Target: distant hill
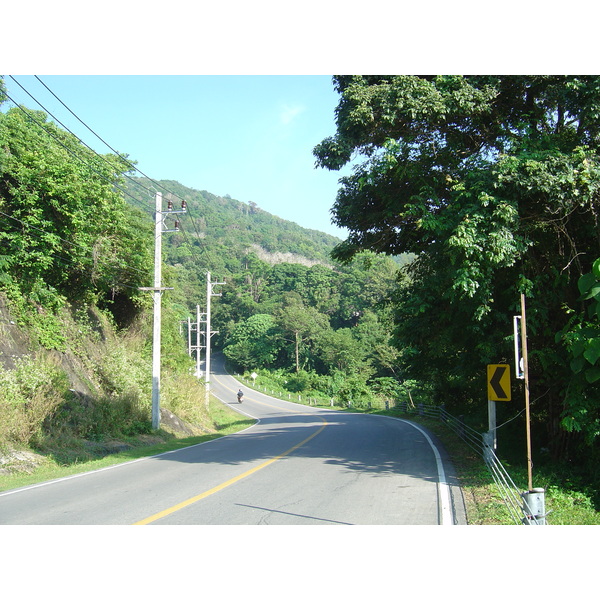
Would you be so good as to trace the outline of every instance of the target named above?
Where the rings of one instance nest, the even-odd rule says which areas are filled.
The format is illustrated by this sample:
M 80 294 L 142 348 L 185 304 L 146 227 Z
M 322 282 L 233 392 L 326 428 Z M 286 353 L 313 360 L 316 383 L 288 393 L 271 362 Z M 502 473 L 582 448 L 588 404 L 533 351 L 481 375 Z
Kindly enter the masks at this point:
M 137 206 L 144 205 L 154 209 L 154 195 L 147 190 L 156 190 L 163 194 L 165 208 L 168 200 L 172 198 L 175 210 L 179 208 L 183 199 L 187 204 L 187 214 L 181 217 L 181 233 L 169 235 L 167 245 L 175 246 L 168 253 L 172 261 L 177 262 L 178 258 L 185 259 L 185 252 L 201 255 L 206 268 L 225 276 L 239 271 L 241 262 L 250 254 L 255 254 L 260 260 L 272 264 L 280 262 L 299 263 L 308 266 L 319 263 L 331 265 L 330 251 L 342 240 L 323 232 L 305 228 L 264 211 L 253 203 L 247 204 L 227 196 L 223 197 L 215 195 L 205 190 L 201 191 L 186 187 L 176 181 L 164 180 L 154 182 L 144 178 L 130 178 L 127 183 L 127 190 L 137 201 L 128 198 L 129 202 Z M 186 246 L 178 252 L 177 247 Z

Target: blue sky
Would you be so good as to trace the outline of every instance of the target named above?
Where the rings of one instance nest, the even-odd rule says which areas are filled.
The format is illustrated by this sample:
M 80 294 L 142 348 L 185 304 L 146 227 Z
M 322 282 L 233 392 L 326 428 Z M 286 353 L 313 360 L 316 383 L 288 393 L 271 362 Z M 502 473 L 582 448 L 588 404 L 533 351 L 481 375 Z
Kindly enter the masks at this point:
M 0 72 L 14 75 L 39 101 L 93 148 L 102 153 L 109 150 L 89 133 L 30 75 L 35 72 L 69 108 L 114 148 L 127 154 L 153 179 L 175 179 L 186 186 L 256 204 L 266 211 L 304 226 L 345 237 L 345 232 L 330 224 L 330 210 L 334 202 L 341 173 L 315 169 L 312 150 L 322 139 L 335 133 L 334 112 L 338 99 L 331 82 L 331 73 L 591 73 L 597 71 L 595 18 L 581 20 L 575 10 L 556 19 L 554 12 L 511 1 L 501 10 L 468 0 L 410 4 L 373 0 L 363 10 L 345 3 L 308 0 L 300 8 L 267 0 L 213 4 L 174 1 L 160 8 L 146 3 L 105 1 L 101 10 L 84 8 L 72 0 L 57 0 L 48 11 L 35 10 L 35 4 L 11 3 L 5 9 Z M 9 93 L 18 101 L 35 108 L 35 103 L 6 76 Z M 514 32 L 527 28 L 526 37 Z M 517 7 L 519 27 L 514 28 Z
M 339 177 L 350 172 L 349 167 L 342 172 L 332 172 L 315 167 L 313 147 L 326 137 L 335 133 L 334 111 L 340 98 L 333 88 L 331 76 L 283 75 L 114 76 L 94 75 L 55 76 L 39 75 L 41 82 L 32 75 L 21 75 L 5 76 L 5 84 L 12 99 L 31 108 L 41 109 L 36 100 L 52 115 L 98 153 L 110 152 L 109 148 L 81 124 L 44 86 L 41 81 L 80 119 L 114 149 L 128 154 L 142 172 L 155 180 L 172 179 L 192 188 L 223 196 L 227 194 L 244 203 L 254 202 L 264 210 L 305 227 L 344 237 L 345 232 L 331 224 L 330 210 L 335 200 Z M 33 96 L 34 100 L 17 84 L 15 80 Z

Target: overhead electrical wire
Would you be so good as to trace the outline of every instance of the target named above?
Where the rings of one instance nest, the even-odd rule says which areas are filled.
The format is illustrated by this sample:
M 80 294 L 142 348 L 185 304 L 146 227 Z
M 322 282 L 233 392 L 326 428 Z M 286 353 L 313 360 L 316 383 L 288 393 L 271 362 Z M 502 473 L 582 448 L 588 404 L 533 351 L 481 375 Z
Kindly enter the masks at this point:
M 70 109 L 37 75 L 35 77 L 53 97 L 79 121 L 85 127 L 95 136 L 101 141 L 113 152 L 117 155 L 133 169 L 137 171 L 151 181 L 151 178 L 146 175 L 132 163 L 126 159 L 123 155 L 111 146 L 99 135 L 93 130 Z
M 160 183 L 147 175 L 142 171 L 133 163 L 126 158 L 119 152 L 115 149 L 90 127 L 72 110 L 36 75 L 34 76 L 55 99 L 89 131 L 103 143 L 132 169 L 136 171 L 155 185 L 175 198 L 183 199 Z M 85 145 L 93 151 L 93 150 L 57 119 L 57 121 Z M 139 182 L 128 177 L 132 181 L 147 191 L 152 191 Z M 25 90 L 40 106 L 46 110 L 30 93 Z M 11 79 L 15 79 L 11 75 Z M 192 222 L 191 215 L 189 215 Z
M 135 197 L 130 195 L 127 191 L 121 188 L 101 173 L 96 170 L 89 162 L 83 159 L 69 148 L 59 139 L 45 127 L 27 111 L 22 108 L 7 92 L 6 95 L 17 108 L 21 110 L 24 114 L 47 134 L 51 137 L 76 158 L 85 164 L 89 168 L 102 178 L 119 189 L 130 197 L 135 201 L 141 204 Z M 54 233 L 38 228 L 12 216 L 2 212 L 2 215 L 19 222 L 24 226 L 37 230 L 45 234 L 57 235 L 58 239 L 71 245 L 78 246 L 78 245 L 63 238 Z M 135 271 L 145 276 L 149 274 L 134 267 L 127 265 L 124 271 L 129 271 L 131 273 Z M 51 255 L 65 262 L 72 262 L 71 260 L 63 256 Z M 127 287 L 133 289 L 137 289 L 122 283 L 116 282 L 122 287 Z M 94 260 L 93 257 L 87 257 L 88 260 Z M 79 247 L 85 250 L 81 245 Z M 29 232 L 31 236 L 33 232 Z
M 143 205 L 138 199 L 133 196 L 126 190 L 122 188 L 113 181 L 109 179 L 103 174 L 98 171 L 87 161 L 82 158 L 65 145 L 59 138 L 49 131 L 25 109 L 19 105 L 7 94 L 6 95 L 15 105 L 19 109 L 32 121 L 42 129 L 46 134 L 50 136 L 74 157 L 82 162 L 93 172 L 131 198 L 137 203 L 143 206 L 144 210 L 149 207 Z
M 89 126 L 73 111 L 42 81 L 40 77 L 33 75 L 55 99 L 89 131 L 103 143 L 114 153 L 119 157 L 134 170 L 150 181 L 155 185 L 174 197 L 183 200 L 176 194 L 158 182 L 147 175 L 142 171 L 133 163 L 126 159 L 121 153 L 116 150 Z M 151 191 L 143 186 L 137 181 L 131 180 L 148 191 Z
M 125 158 L 121 153 L 116 150 L 88 125 L 72 110 L 35 74 L 36 80 L 74 117 L 89 131 L 95 136 L 131 168 L 139 173 L 157 187 L 163 190 L 172 197 L 183 200 L 181 197 L 144 173 L 136 165 Z M 10 76 L 30 97 L 68 131 L 73 135 L 83 144 L 96 154 L 94 150 L 84 142 L 49 111 L 29 92 L 17 81 L 11 76 Z M 195 221 L 189 209 L 184 213 L 184 217 L 189 219 L 196 234 L 198 241 L 198 245 L 205 255 L 205 258 L 208 258 L 204 244 L 200 243 L 201 236 Z M 126 175 L 125 177 L 151 194 L 153 190 L 144 186 L 139 182 Z M 181 230 L 183 235 L 193 250 L 194 246 L 187 237 L 185 230 Z M 134 197 L 122 190 L 131 198 L 137 201 Z
M 96 156 L 108 164 L 114 170 L 114 166 L 106 158 L 99 154 L 83 141 L 67 127 L 43 105 L 27 90 L 12 76 L 9 77 L 24 91 L 49 115 L 55 120 L 81 143 L 86 147 Z M 90 163 L 86 161 L 70 149 L 51 133 L 41 124 L 24 110 L 26 115 L 51 136 L 69 152 L 79 160 L 85 163 L 90 167 Z M 123 189 L 118 186 L 96 170 L 92 169 L 103 178 L 126 194 L 136 202 L 144 206 L 140 201 Z M 15 104 L 15 106 L 23 111 L 23 108 L 14 101 L 7 93 L 7 97 Z M 132 164 L 124 159 L 125 164 L 131 165 Z M 118 157 L 123 160 L 123 157 L 117 153 Z M 150 191 L 140 184 L 146 191 Z
M 143 204 L 140 200 L 114 182 L 109 180 L 102 174 L 92 167 L 89 162 L 83 159 L 66 146 L 53 134 L 14 100 L 7 92 L 6 97 L 31 120 L 80 161 L 86 163 L 88 167 L 136 203 L 142 206 L 144 210 L 150 214 L 154 214 L 154 210 L 150 211 L 148 206 Z M 56 99 L 63 106 L 94 135 L 122 160 L 126 164 L 172 197 L 181 199 L 178 195 L 144 173 L 134 164 L 126 159 L 122 154 L 118 152 L 83 121 L 37 76 L 36 78 Z M 95 155 L 114 168 L 106 159 L 84 142 L 40 102 L 19 82 L 13 76 L 9 77 L 49 115 Z M 197 246 L 205 255 L 205 259 L 209 259 L 204 244 L 200 243 L 201 236 L 189 208 L 183 215 L 189 219 L 195 232 L 199 243 L 195 246 L 188 238 L 185 229 L 179 230 L 190 245 L 192 252 Z M 146 187 L 137 180 L 124 174 L 124 177 L 140 187 L 150 194 L 154 194 L 155 190 Z
M 19 223 L 24 227 L 40 232 L 41 234 L 52 235 L 62 242 L 83 250 L 87 252 L 89 249 L 76 243 L 63 238 L 57 234 L 32 225 L 4 212 L 0 211 L 0 215 L 4 216 Z M 135 273 L 146 276 L 148 273 L 135 267 L 127 266 L 124 271 L 132 275 Z M 28 232 L 29 235 L 41 238 L 41 235 L 36 234 L 33 232 Z M 17 225 L 11 225 L 16 229 L 17 229 Z M 104 262 L 103 260 L 99 260 L 96 262 Z M 90 260 L 90 256 L 85 258 Z M 91 260 L 95 260 L 92 257 Z

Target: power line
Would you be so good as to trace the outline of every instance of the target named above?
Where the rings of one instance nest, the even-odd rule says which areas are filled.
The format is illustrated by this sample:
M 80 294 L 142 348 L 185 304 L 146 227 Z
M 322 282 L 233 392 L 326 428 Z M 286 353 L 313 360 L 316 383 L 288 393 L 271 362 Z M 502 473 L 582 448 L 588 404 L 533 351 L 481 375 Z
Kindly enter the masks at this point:
M 86 147 L 96 156 L 107 164 L 112 170 L 114 167 L 106 158 L 99 154 L 84 142 L 40 102 L 12 76 L 9 77 L 48 114 L 54 119 L 67 131 L 77 139 L 82 144 Z M 69 149 L 57 138 L 49 132 L 36 121 L 36 123 L 57 141 L 77 158 L 89 166 L 91 164 L 84 160 Z M 117 152 L 115 151 L 116 155 L 129 166 L 135 168 L 133 165 Z M 125 174 L 122 175 L 139 185 L 146 191 L 150 191 L 139 183 L 129 177 Z M 13 103 L 19 108 L 20 108 L 10 96 L 6 94 Z M 138 202 L 133 196 L 129 195 L 126 191 L 119 188 L 126 193 L 133 199 Z M 28 116 L 35 121 L 29 114 Z M 102 176 L 99 172 L 98 174 Z
M 116 150 L 90 127 L 72 110 L 36 75 L 33 77 L 35 77 L 53 97 L 73 115 L 76 119 L 113 152 L 118 156 L 131 168 L 139 173 L 155 185 L 174 197 L 183 200 L 175 193 L 164 186 L 159 182 L 153 179 L 140 170 L 135 164 L 127 160 L 121 153 Z M 71 133 L 74 135 L 68 128 L 57 119 L 57 121 Z M 41 106 L 46 110 L 28 91 L 27 93 Z M 139 182 L 128 178 L 138 185 L 142 186 Z M 195 229 L 195 224 L 191 218 L 191 215 L 188 214 L 194 227 Z M 15 79 L 11 75 L 11 79 Z M 148 191 L 148 188 L 143 188 Z
M 65 239 L 55 233 L 39 228 L 17 218 L 0 211 L 0 215 L 4 216 L 17 222 L 23 226 L 40 232 L 44 234 L 52 235 L 62 242 L 66 243 L 83 250 L 87 253 L 89 249 L 74 242 Z M 132 274 L 136 273 L 146 276 L 149 274 L 135 267 L 126 266 L 125 270 Z M 41 236 L 32 232 L 28 232 L 29 235 L 37 237 L 41 239 Z M 85 256 L 86 259 L 90 260 L 94 260 L 94 257 Z M 12 226 L 16 229 L 15 225 Z
M 90 163 L 79 156 L 71 149 L 66 146 L 59 138 L 48 130 L 24 108 L 16 103 L 10 95 L 7 92 L 6 95 L 15 105 L 22 112 L 48 135 L 50 136 L 68 152 L 77 159 L 85 164 L 88 168 L 110 184 L 118 189 L 131 198 L 137 203 L 143 206 L 141 202 L 127 191 L 122 188 L 113 181 L 109 179 L 103 174 L 95 169 Z M 153 213 L 146 210 L 151 216 Z M 145 205 L 144 209 L 148 209 Z
M 117 155 L 127 164 L 133 169 L 138 172 L 154 184 L 173 196 L 182 200 L 179 196 L 141 171 L 135 164 L 127 160 L 121 153 L 116 150 L 90 127 L 75 113 L 36 75 L 34 76 L 54 98 L 72 114 L 76 119 L 113 152 Z
M 129 161 L 116 150 L 90 127 L 72 110 L 35 74 L 36 80 L 40 82 L 49 93 L 72 115 L 95 136 L 131 168 L 138 172 L 155 185 L 162 189 L 173 197 L 183 200 L 178 195 L 144 173 L 134 164 Z M 10 76 L 24 91 L 59 123 L 87 147 L 94 152 L 90 147 L 86 144 L 49 111 L 20 84 L 14 77 Z M 192 214 L 188 209 L 185 215 L 190 221 L 199 240 L 201 237 Z M 152 191 L 143 186 L 140 182 L 125 175 L 125 177 L 137 185 L 149 192 Z M 200 243 L 200 249 L 206 253 L 206 248 Z M 184 232 L 184 237 L 188 241 Z
M 112 147 L 73 112 L 37 75 L 33 76 L 44 86 L 46 90 L 51 93 L 54 98 L 63 106 L 83 125 L 94 135 L 101 141 L 111 150 L 117 155 L 121 157 L 132 169 L 134 169 L 146 177 L 150 180 L 148 176 L 142 173 L 134 164 L 130 162 L 119 152 Z
M 47 134 L 53 138 L 70 153 L 105 180 L 118 189 L 126 196 L 130 198 L 136 203 L 141 205 L 148 214 L 152 215 L 153 211 L 148 210 L 148 207 L 125 189 L 121 187 L 114 182 L 109 180 L 101 173 L 92 167 L 90 163 L 75 153 L 14 100 L 7 92 L 6 97 L 31 120 Z M 120 154 L 76 115 L 39 77 L 35 76 L 40 83 L 80 122 L 122 160 L 126 164 L 139 173 L 155 185 L 164 190 L 173 197 L 181 199 L 178 195 L 161 184 L 146 175 L 137 167 Z M 115 168 L 103 157 L 86 144 L 41 103 L 12 76 L 9 77 L 22 89 L 44 110 L 96 156 L 105 162 L 112 168 Z M 189 209 L 184 216 L 189 219 L 199 241 L 201 236 L 195 221 Z M 147 188 L 138 181 L 124 174 L 124 176 L 150 194 L 154 193 L 152 189 Z M 192 253 L 196 247 L 188 238 L 184 228 L 181 233 L 190 246 Z M 198 243 L 199 248 L 204 254 L 205 259 L 209 258 L 204 244 Z M 202 258 L 197 253 L 197 259 Z

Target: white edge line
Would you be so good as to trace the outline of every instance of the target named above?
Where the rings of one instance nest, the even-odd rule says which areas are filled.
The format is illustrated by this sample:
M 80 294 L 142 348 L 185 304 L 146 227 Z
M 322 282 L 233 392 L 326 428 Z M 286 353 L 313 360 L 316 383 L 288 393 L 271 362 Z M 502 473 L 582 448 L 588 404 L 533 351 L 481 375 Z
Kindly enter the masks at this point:
M 27 491 L 34 489 L 51 485 L 77 478 L 91 475 L 121 467 L 139 462 L 157 458 L 163 456 L 221 440 L 221 439 L 247 431 L 260 423 L 260 419 L 253 417 L 257 422 L 244 429 L 230 434 L 195 444 L 149 456 L 144 457 L 89 471 L 47 481 L 2 492 L 0 492 L 0 498 L 6 496 Z
M 407 423 L 419 430 L 427 440 L 433 450 L 436 460 L 438 472 L 439 486 L 438 488 L 441 507 L 442 521 L 442 525 L 453 525 L 454 521 L 451 508 L 450 493 L 448 484 L 446 480 L 445 472 L 442 459 L 436 446 L 426 431 L 422 429 L 419 425 L 407 420 L 403 420 L 403 422 Z
M 449 487 L 446 478 L 442 458 L 436 446 L 426 431 L 418 425 L 408 420 L 391 417 L 384 415 L 370 415 L 373 416 L 394 419 L 408 424 L 419 430 L 426 439 L 433 451 L 436 461 L 438 473 L 438 496 L 441 508 L 442 525 L 454 525 L 454 520 L 451 508 L 451 504 Z M 363 414 L 361 413 L 349 413 L 352 414 Z

